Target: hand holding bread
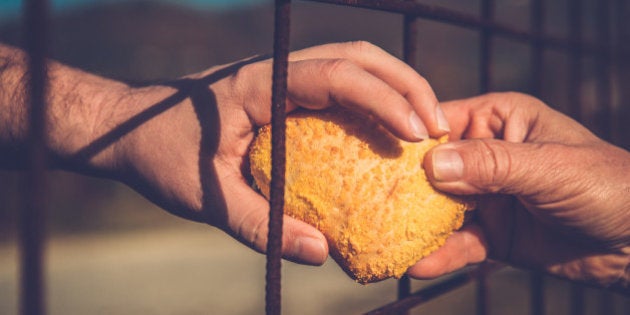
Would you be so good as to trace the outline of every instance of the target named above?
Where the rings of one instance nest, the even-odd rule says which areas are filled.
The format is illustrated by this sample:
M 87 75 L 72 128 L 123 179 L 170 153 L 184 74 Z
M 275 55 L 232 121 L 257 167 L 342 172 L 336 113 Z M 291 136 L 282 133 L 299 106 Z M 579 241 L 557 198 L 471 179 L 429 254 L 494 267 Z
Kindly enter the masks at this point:
M 428 182 L 421 164 L 424 154 L 432 147 L 446 139 L 429 139 L 416 143 L 401 141 L 367 116 L 357 114 L 341 108 L 332 108 L 321 111 L 299 111 L 288 117 L 286 131 L 287 163 L 285 202 L 285 213 L 310 224 L 319 229 L 327 238 L 332 256 L 349 275 L 360 283 L 366 283 L 403 275 L 409 267 L 441 246 L 452 232 L 461 226 L 468 205 L 436 191 Z M 271 144 L 270 125 L 261 128 L 252 146 L 250 154 L 250 166 L 257 185 L 265 195 L 269 196 Z

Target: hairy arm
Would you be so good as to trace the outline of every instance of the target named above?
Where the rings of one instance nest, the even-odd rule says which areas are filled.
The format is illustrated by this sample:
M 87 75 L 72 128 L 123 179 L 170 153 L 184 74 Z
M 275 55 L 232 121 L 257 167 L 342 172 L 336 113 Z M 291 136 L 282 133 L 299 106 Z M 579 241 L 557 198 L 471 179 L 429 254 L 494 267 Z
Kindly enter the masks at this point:
M 258 127 L 270 123 L 272 62 L 258 57 L 213 68 L 169 82 L 142 87 L 131 87 L 50 61 L 47 112 L 47 149 L 52 157 L 53 167 L 116 179 L 125 183 L 161 207 L 177 215 L 216 226 L 253 249 L 265 252 L 267 237 L 268 202 L 249 187 L 247 152 Z M 351 42 L 317 46 L 294 52 L 289 57 L 287 105 L 289 111 L 301 107 L 315 110 L 333 106 L 342 106 L 374 116 L 394 134 L 408 141 L 418 141 L 430 136 L 438 137 L 448 132 L 448 123 L 428 82 L 403 62 L 379 48 L 366 42 Z M 0 168 L 21 169 L 26 141 L 28 105 L 25 101 L 25 55 L 18 49 L 0 44 Z M 323 235 L 313 227 L 290 217 L 284 217 L 283 254 L 286 259 L 309 264 L 322 264 L 327 256 L 327 244 Z
M 72 157 L 80 150 L 106 130 L 106 126 L 101 125 L 112 115 L 112 105 L 122 95 L 126 95 L 130 89 L 125 84 L 93 75 L 49 60 L 47 65 L 49 78 L 46 99 L 45 121 L 47 126 L 46 135 L 47 150 L 51 158 L 52 167 L 101 173 L 113 169 L 112 154 L 116 146 L 109 146 L 80 165 L 71 163 Z M 21 169 L 25 160 L 25 148 L 29 126 L 28 118 L 30 109 L 27 94 L 27 56 L 22 50 L 0 43 L 0 153 L 0 168 Z

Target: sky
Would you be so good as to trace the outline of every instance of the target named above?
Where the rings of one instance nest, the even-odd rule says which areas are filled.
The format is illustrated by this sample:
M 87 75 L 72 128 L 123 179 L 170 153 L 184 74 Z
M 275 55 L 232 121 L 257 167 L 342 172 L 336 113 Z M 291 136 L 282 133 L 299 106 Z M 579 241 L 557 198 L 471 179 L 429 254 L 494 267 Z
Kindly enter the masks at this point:
M 208 9 L 223 10 L 258 4 L 267 2 L 271 0 L 161 0 L 159 1 L 177 3 L 190 6 L 194 8 L 201 8 Z M 106 2 L 112 2 L 116 1 L 121 2 L 130 0 L 48 0 L 52 7 L 53 12 L 55 13 L 74 8 L 84 6 Z M 14 17 L 20 14 L 22 0 L 0 0 L 0 19 L 10 17 Z

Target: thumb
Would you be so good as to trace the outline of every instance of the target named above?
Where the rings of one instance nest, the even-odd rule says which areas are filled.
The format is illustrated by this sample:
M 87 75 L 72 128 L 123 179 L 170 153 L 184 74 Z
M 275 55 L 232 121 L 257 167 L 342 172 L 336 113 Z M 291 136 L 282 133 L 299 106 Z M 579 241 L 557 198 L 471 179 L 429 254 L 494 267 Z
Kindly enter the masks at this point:
M 227 226 L 224 226 L 224 230 L 241 242 L 255 250 L 265 254 L 267 247 L 269 225 L 269 206 L 267 200 L 243 184 L 243 189 L 237 194 L 237 198 L 228 198 L 228 205 L 235 200 L 239 203 L 232 208 L 239 211 L 231 211 L 227 217 Z M 326 240 L 323 234 L 311 225 L 288 216 L 284 214 L 283 221 L 282 246 L 282 257 L 301 264 L 320 265 L 324 263 L 328 255 L 328 249 Z
M 475 139 L 447 143 L 437 146 L 426 154 L 423 163 L 428 178 L 437 189 L 454 194 L 471 194 L 498 193 L 518 195 L 528 195 L 535 194 L 540 188 L 540 182 L 548 182 L 549 156 L 540 144 L 522 143 L 514 143 L 492 139 Z

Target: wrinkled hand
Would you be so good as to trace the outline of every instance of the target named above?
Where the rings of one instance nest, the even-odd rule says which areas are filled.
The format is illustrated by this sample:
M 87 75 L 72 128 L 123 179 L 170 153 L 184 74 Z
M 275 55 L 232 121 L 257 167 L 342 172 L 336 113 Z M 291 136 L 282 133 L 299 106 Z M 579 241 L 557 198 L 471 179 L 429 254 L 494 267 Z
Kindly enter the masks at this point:
M 267 248 L 268 202 L 248 185 L 247 153 L 258 126 L 270 123 L 271 78 L 272 60 L 257 61 L 253 59 L 231 65 L 219 67 L 160 86 L 151 86 L 133 89 L 124 103 L 137 104 L 131 107 L 117 108 L 110 116 L 122 117 L 109 126 L 120 126 L 135 120 L 141 122 L 118 143 L 117 177 L 139 191 L 152 201 L 177 215 L 217 226 L 250 247 L 262 252 Z M 411 141 L 418 141 L 423 138 L 445 134 L 449 128 L 435 96 L 427 82 L 412 69 L 377 47 L 363 42 L 319 46 L 295 52 L 290 55 L 287 107 L 289 111 L 299 107 L 317 109 L 339 105 L 372 115 L 399 137 Z M 325 237 L 313 227 L 292 218 L 284 217 L 283 251 L 284 257 L 301 263 L 320 264 L 324 262 L 328 253 Z
M 438 146 L 427 154 L 423 163 L 428 176 L 437 189 L 454 194 L 479 195 L 479 199 L 476 221 L 450 237 L 445 246 L 409 269 L 409 275 L 420 278 L 435 277 L 483 260 L 487 257 L 513 264 L 541 270 L 566 278 L 628 289 L 630 254 L 630 153 L 605 142 L 571 119 L 551 109 L 535 98 L 516 93 L 497 93 L 442 104 L 452 128 L 450 135 L 452 142 Z

